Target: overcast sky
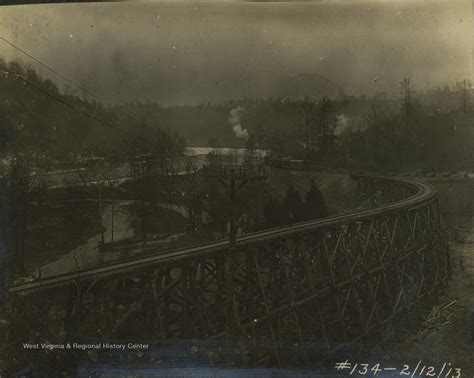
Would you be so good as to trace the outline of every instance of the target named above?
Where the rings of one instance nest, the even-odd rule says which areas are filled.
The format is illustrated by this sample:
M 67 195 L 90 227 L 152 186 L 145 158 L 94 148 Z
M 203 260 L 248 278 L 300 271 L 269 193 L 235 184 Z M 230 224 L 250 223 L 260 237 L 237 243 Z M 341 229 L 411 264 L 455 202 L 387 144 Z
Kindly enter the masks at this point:
M 111 101 L 148 100 L 166 104 L 193 104 L 205 101 L 214 102 L 230 98 L 270 96 L 278 81 L 300 74 L 319 74 L 335 82 L 351 94 L 372 93 L 377 91 L 398 92 L 397 82 L 406 74 L 411 75 L 419 89 L 469 77 L 471 68 L 472 30 L 470 0 L 422 1 L 308 3 L 231 2 L 217 3 L 190 2 L 170 3 L 124 3 L 37 5 L 0 7 L 0 35 L 4 37 L 77 82 Z M 8 59 L 22 56 L 0 41 L 0 54 Z M 32 62 L 41 74 L 45 72 Z

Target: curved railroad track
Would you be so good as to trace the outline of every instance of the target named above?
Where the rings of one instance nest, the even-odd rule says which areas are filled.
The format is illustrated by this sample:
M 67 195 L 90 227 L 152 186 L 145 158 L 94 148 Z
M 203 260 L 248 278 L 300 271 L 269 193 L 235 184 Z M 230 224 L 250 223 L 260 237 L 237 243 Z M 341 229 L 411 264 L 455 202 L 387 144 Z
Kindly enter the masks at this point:
M 437 197 L 435 189 L 425 184 L 402 178 L 393 178 L 374 176 L 351 176 L 358 182 L 366 182 L 375 187 L 380 186 L 389 194 L 393 190 L 397 191 L 401 187 L 404 191 L 402 196 L 407 196 L 384 204 L 374 209 L 360 211 L 347 214 L 333 216 L 313 221 L 308 221 L 245 235 L 237 239 L 237 248 L 243 248 L 258 245 L 276 239 L 283 239 L 305 233 L 319 231 L 336 227 L 344 224 L 356 222 L 383 215 L 408 209 L 415 209 L 428 203 Z M 191 260 L 211 255 L 217 251 L 225 249 L 228 245 L 228 241 L 219 241 L 171 251 L 154 256 L 151 249 L 146 255 L 125 259 L 102 266 L 77 271 L 70 273 L 61 274 L 30 282 L 12 285 L 8 290 L 12 293 L 28 293 L 68 285 L 73 281 L 84 280 L 96 280 L 126 274 L 144 269 L 148 270 L 156 266 L 173 264 L 185 260 Z

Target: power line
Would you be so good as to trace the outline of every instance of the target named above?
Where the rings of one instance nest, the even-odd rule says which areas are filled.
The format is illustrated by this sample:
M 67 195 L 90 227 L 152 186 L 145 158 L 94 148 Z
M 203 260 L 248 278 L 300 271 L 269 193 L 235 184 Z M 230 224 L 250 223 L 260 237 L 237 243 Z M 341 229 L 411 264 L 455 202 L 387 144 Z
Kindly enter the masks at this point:
M 71 163 L 74 167 L 76 172 L 78 173 L 83 182 L 84 186 L 87 186 L 87 184 L 80 172 L 81 168 L 82 168 L 74 158 L 71 162 Z M 61 147 L 56 143 L 55 143 L 53 148 L 54 148 L 58 151 L 62 152 L 65 156 L 67 156 L 72 152 L 67 150 L 66 150 Z M 26 111 L 33 115 L 39 119 L 43 119 L 43 116 L 40 115 L 31 109 L 27 107 L 26 106 Z M 37 176 L 42 176 L 41 174 Z
M 127 131 L 121 129 L 108 122 L 101 119 L 88 112 L 76 107 L 72 105 L 60 98 L 44 90 L 32 83 L 23 76 L 19 74 L 10 71 L 6 69 L 3 70 L 8 73 L 21 79 L 25 84 L 33 89 L 62 104 L 76 111 L 101 124 L 118 132 L 126 135 L 132 138 L 139 138 L 148 143 L 149 143 L 148 139 L 133 134 Z
M 125 112 L 111 103 L 90 91 L 74 81 L 52 68 L 18 46 L 17 46 L 3 37 L 0 37 L 1 40 L 8 44 L 33 60 L 49 71 L 85 92 L 94 98 L 120 113 L 136 121 L 140 125 L 150 128 L 154 132 L 158 132 L 155 128 L 151 126 L 131 115 Z M 277 135 L 250 129 L 248 129 L 256 133 L 257 133 L 275 138 L 284 139 L 298 144 L 300 143 L 287 137 Z M 75 109 L 98 122 L 106 124 L 106 126 L 114 128 L 113 126 L 104 121 L 98 119 L 94 116 L 87 113 L 79 109 Z M 69 107 L 74 109 L 71 105 L 56 97 L 44 92 L 49 96 Z M 322 76 L 323 75 L 315 74 L 330 82 L 339 88 L 341 87 L 327 78 Z M 29 83 L 34 88 L 41 91 L 42 90 Z M 117 131 L 126 133 L 125 131 L 117 129 Z M 26 83 L 28 81 L 22 77 L 22 78 Z
M 117 107 L 101 97 L 88 90 L 79 84 L 72 80 L 67 77 L 56 70 L 50 67 L 29 53 L 14 44 L 3 37 L 0 37 L 0 41 L 1 40 L 8 44 L 33 60 L 49 71 L 71 84 L 75 86 L 89 95 L 103 103 L 111 108 L 124 115 L 136 121 L 139 125 L 147 127 L 156 132 L 155 128 L 149 125 L 144 122 L 139 120 L 135 117 L 125 112 L 121 109 Z

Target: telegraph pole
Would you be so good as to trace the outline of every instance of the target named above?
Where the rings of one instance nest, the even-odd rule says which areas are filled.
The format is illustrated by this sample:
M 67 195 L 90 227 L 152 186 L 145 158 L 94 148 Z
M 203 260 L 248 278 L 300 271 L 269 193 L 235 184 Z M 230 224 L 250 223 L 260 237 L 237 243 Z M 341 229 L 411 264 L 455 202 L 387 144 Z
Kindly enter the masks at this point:
M 233 284 L 235 266 L 234 261 L 234 255 L 236 247 L 237 237 L 236 203 L 237 193 L 244 185 L 250 181 L 262 181 L 266 179 L 263 165 L 248 166 L 238 165 L 216 165 L 212 164 L 203 166 L 203 174 L 205 178 L 215 179 L 223 185 L 226 190 L 227 195 L 230 202 L 229 227 L 229 247 L 225 257 L 226 284 L 227 298 L 225 298 L 223 305 L 226 316 L 226 351 L 230 360 L 232 357 L 232 343 L 239 337 L 240 331 L 240 327 Z
M 203 173 L 204 177 L 214 179 L 223 185 L 226 190 L 227 195 L 231 205 L 230 209 L 229 220 L 230 227 L 229 232 L 229 250 L 235 250 L 237 234 L 237 222 L 235 205 L 238 191 L 250 181 L 261 181 L 266 180 L 265 172 L 263 165 L 248 166 L 238 165 L 205 165 L 203 168 Z

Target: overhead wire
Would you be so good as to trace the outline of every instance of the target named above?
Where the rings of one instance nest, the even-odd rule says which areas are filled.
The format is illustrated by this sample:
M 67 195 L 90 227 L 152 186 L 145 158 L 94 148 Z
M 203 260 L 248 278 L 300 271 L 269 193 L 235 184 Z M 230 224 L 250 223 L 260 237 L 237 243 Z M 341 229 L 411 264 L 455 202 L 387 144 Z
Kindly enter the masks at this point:
M 27 86 L 40 93 L 83 115 L 97 122 L 98 123 L 116 131 L 133 139 L 142 139 L 146 143 L 150 143 L 150 141 L 142 136 L 131 133 L 125 130 L 121 129 L 107 121 L 104 120 L 90 113 L 71 104 L 59 97 L 49 92 L 44 90 L 38 86 L 33 83 L 24 76 L 4 68 L 3 71 L 22 80 Z
M 3 37 L 0 37 L 0 39 L 37 63 L 46 69 L 89 95 L 99 101 L 123 115 L 136 121 L 138 125 L 145 126 L 156 133 L 157 129 L 149 125 L 124 111 L 98 95 L 87 89 L 43 62 L 34 56 L 10 41 Z M 139 137 L 137 136 L 115 127 L 108 122 L 100 119 L 93 115 L 80 109 L 75 108 L 70 104 L 58 97 L 44 91 L 29 82 L 26 78 L 22 77 L 23 80 L 36 90 L 41 92 L 61 103 L 81 113 L 94 120 L 118 131 L 127 134 L 132 137 Z M 252 132 L 274 138 L 286 140 L 299 145 L 301 143 L 291 138 L 271 133 L 259 131 L 254 129 L 250 129 Z M 329 79 L 323 78 L 329 81 Z
M 138 125 L 144 126 L 154 131 L 157 129 L 140 120 L 116 106 L 112 104 L 108 101 L 92 92 L 76 82 L 43 62 L 34 56 L 18 46 L 1 36 L 0 39 L 37 63 L 49 71 L 53 73 L 67 82 L 73 85 L 87 94 L 111 108 L 123 115 L 130 118 L 137 122 Z

